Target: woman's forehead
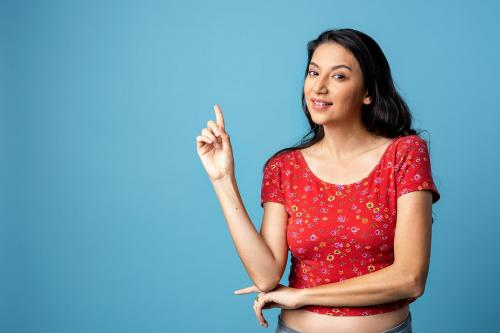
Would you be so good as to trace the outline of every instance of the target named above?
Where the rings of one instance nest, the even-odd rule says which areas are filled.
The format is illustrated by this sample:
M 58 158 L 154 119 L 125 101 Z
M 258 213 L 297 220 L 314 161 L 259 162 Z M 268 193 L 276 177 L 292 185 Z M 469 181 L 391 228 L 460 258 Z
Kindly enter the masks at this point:
M 344 65 L 348 66 L 354 70 L 359 68 L 358 62 L 351 52 L 347 49 L 336 43 L 324 43 L 318 46 L 315 50 L 311 58 L 311 62 L 317 65 L 321 68 L 330 68 L 334 66 L 340 65 Z

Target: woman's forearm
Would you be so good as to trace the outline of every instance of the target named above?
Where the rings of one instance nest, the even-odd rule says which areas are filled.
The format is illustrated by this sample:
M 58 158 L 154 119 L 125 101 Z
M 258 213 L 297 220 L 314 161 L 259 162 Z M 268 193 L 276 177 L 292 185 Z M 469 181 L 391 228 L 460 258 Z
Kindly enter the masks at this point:
M 237 185 L 236 180 L 234 176 L 228 177 L 211 182 L 217 195 L 231 235 L 239 256 L 247 272 L 257 288 L 263 291 L 268 291 L 274 288 L 279 282 L 281 277 L 278 275 L 276 263 L 272 253 L 270 249 L 253 224 L 243 204 Z
M 391 265 L 377 271 L 338 282 L 326 284 L 310 288 L 299 289 L 300 306 L 311 305 L 334 306 L 367 306 L 381 304 L 412 297 L 419 297 L 420 293 L 417 287 L 416 279 L 412 278 L 394 265 Z

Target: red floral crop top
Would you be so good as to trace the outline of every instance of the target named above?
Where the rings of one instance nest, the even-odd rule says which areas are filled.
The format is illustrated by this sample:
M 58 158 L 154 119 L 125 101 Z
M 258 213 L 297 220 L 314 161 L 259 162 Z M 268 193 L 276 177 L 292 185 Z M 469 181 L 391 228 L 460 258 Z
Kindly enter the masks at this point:
M 268 201 L 278 202 L 284 205 L 288 213 L 287 239 L 288 247 L 292 254 L 289 281 L 289 286 L 295 288 L 309 288 L 324 284 L 337 282 L 379 270 L 392 264 L 394 260 L 393 248 L 397 213 L 397 198 L 409 192 L 420 190 L 432 190 L 433 204 L 441 198 L 433 180 L 427 142 L 417 135 L 397 137 L 390 142 L 376 166 L 367 177 L 354 183 L 342 185 L 324 182 L 311 172 L 302 154 L 298 149 L 288 150 L 274 157 L 265 165 L 261 193 L 261 206 Z M 414 301 L 417 298 L 408 298 L 392 302 L 373 306 L 353 307 L 341 307 L 306 305 L 304 309 L 321 314 L 336 316 L 355 316 L 379 314 L 396 310 Z

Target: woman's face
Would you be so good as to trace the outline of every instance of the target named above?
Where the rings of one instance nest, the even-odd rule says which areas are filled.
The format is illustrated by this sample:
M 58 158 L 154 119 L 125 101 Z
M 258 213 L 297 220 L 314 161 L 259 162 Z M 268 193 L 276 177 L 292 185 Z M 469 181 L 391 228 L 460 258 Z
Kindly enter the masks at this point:
M 328 42 L 318 46 L 314 52 L 308 67 L 308 72 L 304 84 L 304 91 L 307 107 L 315 124 L 321 125 L 333 122 L 337 123 L 342 122 L 357 121 L 361 116 L 361 107 L 363 103 L 368 104 L 372 101 L 366 94 L 362 72 L 356 59 L 348 50 L 336 43 Z M 326 103 L 314 103 L 314 100 L 319 100 Z

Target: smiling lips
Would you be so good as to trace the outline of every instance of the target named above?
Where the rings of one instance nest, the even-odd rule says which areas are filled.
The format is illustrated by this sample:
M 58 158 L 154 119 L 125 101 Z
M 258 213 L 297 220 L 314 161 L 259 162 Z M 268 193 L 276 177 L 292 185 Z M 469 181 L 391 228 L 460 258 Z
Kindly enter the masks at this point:
M 316 99 L 312 98 L 311 100 L 315 109 L 318 110 L 325 110 L 329 108 L 329 106 L 333 104 L 332 102 L 329 102 L 325 100 Z

